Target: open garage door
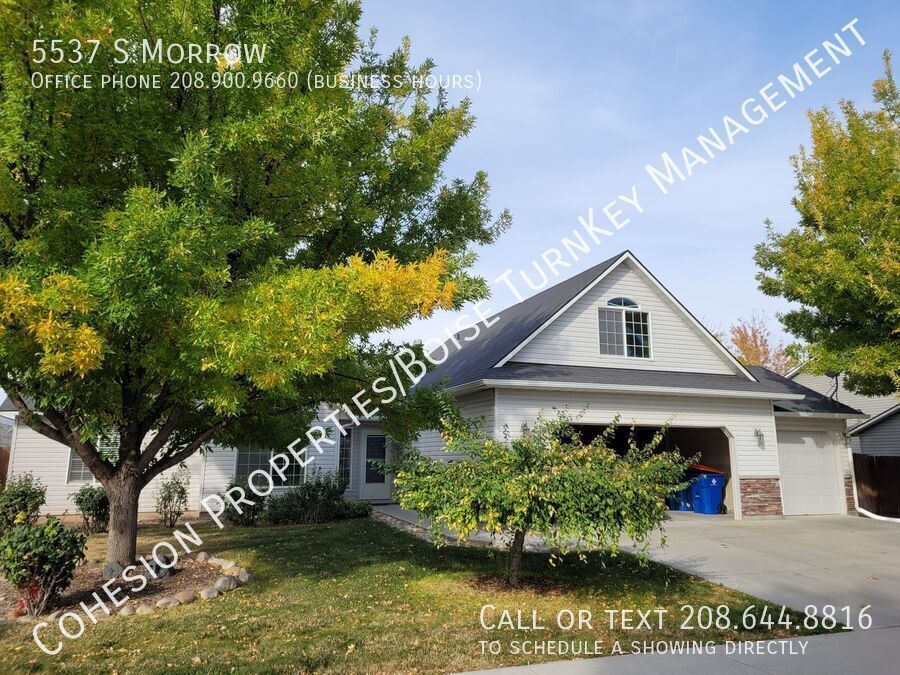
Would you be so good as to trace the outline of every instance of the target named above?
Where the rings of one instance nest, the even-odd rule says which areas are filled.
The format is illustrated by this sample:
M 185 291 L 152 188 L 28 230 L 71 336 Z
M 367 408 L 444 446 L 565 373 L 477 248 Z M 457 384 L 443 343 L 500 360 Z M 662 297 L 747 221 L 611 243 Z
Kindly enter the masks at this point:
M 660 449 L 668 451 L 677 451 L 686 457 L 694 458 L 699 463 L 720 471 L 728 476 L 723 497 L 723 502 L 729 514 L 735 514 L 736 485 L 731 464 L 728 438 L 721 428 L 669 427 Z M 624 453 L 627 448 L 628 437 L 632 432 L 631 426 L 622 424 L 618 428 L 611 445 L 618 453 Z M 575 424 L 573 426 L 585 442 L 589 442 L 606 430 L 606 425 L 587 425 Z M 636 426 L 634 431 L 637 442 L 641 445 L 648 442 L 658 430 L 656 426 Z
M 778 431 L 778 445 L 780 458 L 783 511 L 785 515 L 842 514 L 841 499 L 838 477 L 838 469 L 833 446 L 824 432 L 806 431 Z

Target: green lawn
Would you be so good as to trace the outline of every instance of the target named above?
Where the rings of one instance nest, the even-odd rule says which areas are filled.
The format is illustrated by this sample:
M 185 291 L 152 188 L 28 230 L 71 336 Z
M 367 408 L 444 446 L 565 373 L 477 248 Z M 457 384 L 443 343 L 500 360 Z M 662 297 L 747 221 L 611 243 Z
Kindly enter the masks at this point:
M 510 640 L 601 640 L 607 647 L 618 638 L 626 646 L 635 640 L 695 640 L 754 639 L 788 635 L 787 631 L 738 632 L 734 630 L 680 631 L 682 605 L 729 605 L 737 618 L 747 605 L 764 603 L 747 595 L 688 576 L 661 565 L 640 566 L 629 556 L 614 558 L 591 556 L 587 565 L 573 557 L 552 568 L 543 554 L 527 554 L 525 576 L 542 579 L 524 590 L 510 591 L 491 579 L 503 570 L 503 558 L 483 549 L 450 547 L 441 549 L 368 518 L 322 526 L 268 527 L 203 531 L 207 551 L 232 558 L 252 569 L 257 578 L 245 587 L 210 602 L 198 602 L 149 617 L 116 617 L 102 621 L 79 640 L 66 642 L 63 653 L 53 658 L 39 651 L 30 638 L 30 626 L 9 623 L 0 627 L 0 671 L 97 672 L 329 672 L 342 673 L 447 672 L 559 659 L 509 654 Z M 547 631 L 484 630 L 479 623 L 480 608 L 488 602 L 502 608 L 537 610 Z M 659 609 L 670 610 L 664 631 L 610 630 L 604 622 L 606 608 Z M 590 609 L 595 616 L 593 630 L 563 631 L 556 627 L 556 613 L 561 609 Z M 500 640 L 504 652 L 497 656 L 481 654 L 480 640 Z M 145 548 L 169 533 L 143 531 L 140 544 Z M 91 553 L 102 552 L 103 537 L 91 537 Z

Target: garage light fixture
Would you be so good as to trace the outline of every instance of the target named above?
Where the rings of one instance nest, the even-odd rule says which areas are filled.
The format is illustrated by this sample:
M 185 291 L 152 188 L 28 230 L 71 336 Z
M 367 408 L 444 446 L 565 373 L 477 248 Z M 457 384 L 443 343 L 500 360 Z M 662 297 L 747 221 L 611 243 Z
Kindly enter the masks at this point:
M 754 436 L 756 437 L 758 446 L 759 448 L 764 449 L 765 447 L 765 438 L 764 434 L 761 429 L 757 428 L 754 431 Z

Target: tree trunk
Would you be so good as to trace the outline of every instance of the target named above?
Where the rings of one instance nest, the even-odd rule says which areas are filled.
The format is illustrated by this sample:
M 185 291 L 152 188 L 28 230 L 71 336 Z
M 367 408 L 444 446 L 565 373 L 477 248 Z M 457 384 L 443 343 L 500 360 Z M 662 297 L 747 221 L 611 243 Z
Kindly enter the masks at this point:
M 510 547 L 509 556 L 508 583 L 514 587 L 519 585 L 519 573 L 523 552 L 525 537 L 525 530 L 517 530 L 514 535 L 513 540 Z
M 126 566 L 134 562 L 136 554 L 138 500 L 141 489 L 141 483 L 140 478 L 137 474 L 129 472 L 124 472 L 108 481 L 105 487 L 110 505 L 110 519 L 107 552 L 108 562 L 118 562 Z

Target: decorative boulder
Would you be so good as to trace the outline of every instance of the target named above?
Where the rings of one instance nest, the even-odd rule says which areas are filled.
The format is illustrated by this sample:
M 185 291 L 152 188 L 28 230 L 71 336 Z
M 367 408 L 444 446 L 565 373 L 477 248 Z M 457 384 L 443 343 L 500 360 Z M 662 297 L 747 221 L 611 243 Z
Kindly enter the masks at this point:
M 119 615 L 122 616 L 130 616 L 134 614 L 135 614 L 135 609 L 131 606 L 126 606 L 119 611 Z
M 217 566 L 224 570 L 228 570 L 236 565 L 235 561 L 215 557 L 207 559 L 209 563 Z
M 228 592 L 236 589 L 239 585 L 238 581 L 232 576 L 220 576 L 212 587 L 221 593 Z
M 136 613 L 138 615 L 149 615 L 154 613 L 154 608 L 146 604 L 142 604 L 137 608 Z
M 199 562 L 204 562 L 208 561 L 210 556 L 206 552 L 202 551 L 200 552 L 199 552 L 195 555 L 194 559 Z
M 163 609 L 168 609 L 176 607 L 181 604 L 178 600 L 172 597 L 164 597 L 156 602 L 156 607 Z
M 121 575 L 125 568 L 121 563 L 115 561 L 107 564 L 104 568 L 102 574 L 104 579 L 109 580 L 116 578 Z
M 204 589 L 200 592 L 200 598 L 203 600 L 211 600 L 219 596 L 219 592 L 213 587 L 209 587 Z
M 175 593 L 173 597 L 181 604 L 189 604 L 196 599 L 196 594 L 192 591 L 183 590 Z

